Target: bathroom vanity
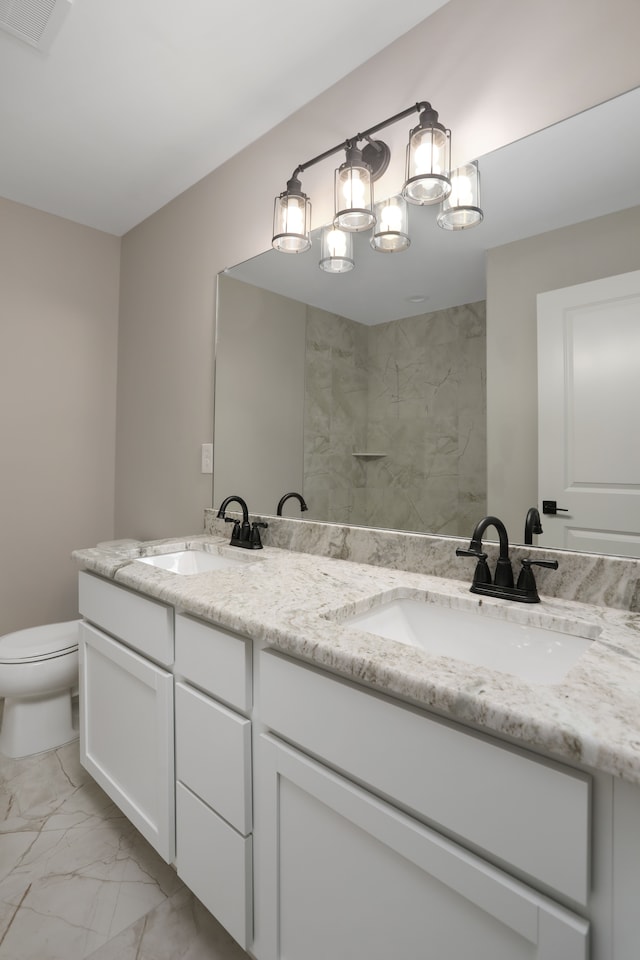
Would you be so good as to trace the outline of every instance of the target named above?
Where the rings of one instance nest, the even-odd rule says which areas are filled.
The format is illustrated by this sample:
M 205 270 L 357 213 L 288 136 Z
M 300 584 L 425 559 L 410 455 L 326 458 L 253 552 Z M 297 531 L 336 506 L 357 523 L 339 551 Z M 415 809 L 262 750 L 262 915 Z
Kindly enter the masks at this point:
M 258 960 L 323 960 L 339 951 L 344 957 L 489 956 L 498 960 L 636 960 L 640 943 L 635 920 L 640 882 L 640 722 L 636 701 L 640 685 L 638 617 L 622 611 L 552 599 L 527 612 L 484 600 L 489 615 L 518 626 L 532 619 L 544 628 L 569 624 L 589 637 L 589 645 L 558 681 L 546 684 L 411 647 L 359 628 L 357 617 L 390 596 L 410 597 L 455 611 L 468 609 L 468 585 L 458 581 L 269 548 L 239 564 L 184 576 L 140 561 L 139 553 L 158 554 L 193 548 L 224 558 L 231 550 L 219 537 L 141 546 L 128 555 L 79 550 L 81 615 L 81 752 L 83 764 L 233 937 Z

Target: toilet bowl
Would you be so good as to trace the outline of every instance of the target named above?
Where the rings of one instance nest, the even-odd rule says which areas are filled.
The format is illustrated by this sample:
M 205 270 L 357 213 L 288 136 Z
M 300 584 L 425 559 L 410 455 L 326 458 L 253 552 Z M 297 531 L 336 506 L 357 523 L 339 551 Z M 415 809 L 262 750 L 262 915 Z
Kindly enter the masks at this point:
M 12 758 L 18 758 L 52 749 L 77 738 L 79 733 L 72 725 L 72 690 L 78 683 L 78 628 L 80 621 L 75 620 L 24 629 L 0 637 L 0 698 L 4 697 L 4 706 L 0 730 L 0 753 Z

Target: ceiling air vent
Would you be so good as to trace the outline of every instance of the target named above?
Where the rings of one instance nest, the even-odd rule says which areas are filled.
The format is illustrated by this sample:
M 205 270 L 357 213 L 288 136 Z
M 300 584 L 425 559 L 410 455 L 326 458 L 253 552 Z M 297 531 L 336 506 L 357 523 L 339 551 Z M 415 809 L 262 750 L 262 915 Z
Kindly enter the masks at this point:
M 37 49 L 46 50 L 58 31 L 67 12 L 73 0 L 0 0 L 0 28 Z

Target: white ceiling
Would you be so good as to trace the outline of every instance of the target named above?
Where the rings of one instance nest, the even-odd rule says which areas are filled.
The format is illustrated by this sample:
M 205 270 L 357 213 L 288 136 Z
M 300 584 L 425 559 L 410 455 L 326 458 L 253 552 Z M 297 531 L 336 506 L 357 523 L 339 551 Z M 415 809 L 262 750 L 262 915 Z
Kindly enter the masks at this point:
M 370 0 L 326 0 L 311 4 L 282 0 L 178 0 L 74 0 L 47 52 L 43 52 L 0 30 L 0 196 L 120 236 L 443 5 L 445 0 L 414 0 L 372 5 Z

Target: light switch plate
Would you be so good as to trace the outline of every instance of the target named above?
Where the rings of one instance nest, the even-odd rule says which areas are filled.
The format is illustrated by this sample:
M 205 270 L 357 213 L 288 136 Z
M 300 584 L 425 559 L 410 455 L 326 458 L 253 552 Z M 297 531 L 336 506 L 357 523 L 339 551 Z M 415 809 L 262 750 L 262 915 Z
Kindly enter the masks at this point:
M 201 449 L 201 472 L 204 474 L 212 474 L 213 466 L 213 443 L 203 443 Z

